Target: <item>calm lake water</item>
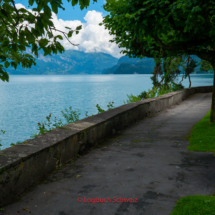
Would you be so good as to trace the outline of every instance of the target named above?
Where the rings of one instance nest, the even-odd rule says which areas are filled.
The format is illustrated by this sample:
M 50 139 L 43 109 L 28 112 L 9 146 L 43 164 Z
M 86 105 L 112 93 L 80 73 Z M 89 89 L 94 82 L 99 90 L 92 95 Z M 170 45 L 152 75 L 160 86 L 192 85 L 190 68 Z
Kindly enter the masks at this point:
M 51 112 L 53 117 L 62 118 L 62 114 L 61 111 L 71 106 L 74 110 L 78 109 L 82 112 L 80 118 L 85 118 L 85 113 L 87 110 L 89 115 L 95 114 L 97 113 L 96 104 L 99 104 L 103 109 L 107 110 L 107 104 L 111 101 L 113 101 L 115 107 L 122 105 L 127 98 L 127 94 L 139 95 L 143 91 L 152 88 L 151 75 L 77 75 L 59 76 L 55 75 L 51 76 L 42 76 L 28 75 L 30 76 L 19 75 L 15 76 L 11 75 L 9 83 L 0 81 L 0 128 L 1 129 L 7 132 L 0 136 L 2 146 L 1 149 L 9 147 L 11 143 L 15 143 L 18 141 L 23 141 L 30 138 L 33 133 L 38 133 L 37 128 L 37 122 L 46 122 L 46 118 Z M 207 86 L 213 84 L 213 74 L 193 74 L 191 76 L 192 86 Z M 189 87 L 188 78 L 182 82 L 185 87 Z

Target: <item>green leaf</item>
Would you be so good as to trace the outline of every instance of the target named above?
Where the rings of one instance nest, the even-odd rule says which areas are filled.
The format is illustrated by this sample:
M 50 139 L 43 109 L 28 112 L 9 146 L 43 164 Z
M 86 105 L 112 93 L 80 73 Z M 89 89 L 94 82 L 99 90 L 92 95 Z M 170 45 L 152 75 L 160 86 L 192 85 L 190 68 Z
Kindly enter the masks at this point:
M 58 39 L 63 40 L 63 37 L 61 35 L 57 35 L 57 36 L 54 37 L 56 38 L 60 38 Z
M 10 64 L 7 60 L 4 64 L 4 65 L 7 69 L 10 65 Z
M 37 4 L 37 10 L 40 11 L 41 11 L 44 5 L 44 1 L 39 1 L 37 2 L 38 6 Z
M 72 29 L 70 32 L 69 30 L 68 37 L 71 37 L 74 31 Z
M 131 15 L 127 13 L 125 16 L 127 18 L 131 18 L 132 16 Z
M 29 4 L 31 7 L 34 3 L 34 0 L 29 0 Z
M 49 39 L 52 38 L 53 38 L 53 37 L 52 33 L 48 31 L 48 33 L 47 31 Z
M 81 30 L 82 29 L 82 25 L 81 25 L 77 27 L 76 26 L 76 30 Z
M 40 39 L 39 41 L 39 45 L 42 47 L 47 45 L 49 42 L 49 40 L 47 39 Z
M 17 50 L 17 46 L 14 42 L 12 45 L 12 48 L 15 53 Z
M 41 36 L 40 35 L 40 32 L 37 30 L 33 28 L 31 28 L 31 30 L 32 34 L 33 34 L 37 37 Z
M 51 5 L 53 12 L 57 14 L 58 12 L 58 4 L 57 4 L 54 2 L 53 1 Z
M 9 82 L 9 76 L 7 72 L 5 71 L 4 70 L 4 69 L 0 67 L 0 78 L 2 81 L 6 81 Z M 0 66 L 2 66 L 1 63 Z
M 38 9 L 37 8 L 33 8 L 32 11 L 38 12 Z
M 78 2 L 78 0 L 72 0 L 72 6 L 75 6 Z
M 8 13 L 3 9 L 1 9 L 0 12 L 6 17 L 8 17 Z
M 52 13 L 51 15 L 51 10 L 48 5 L 45 5 L 44 8 L 44 14 L 49 17 L 51 17 Z
M 25 34 L 27 39 L 30 43 L 34 41 L 34 35 L 32 35 L 30 31 L 29 31 L 27 27 L 25 29 Z
M 43 28 L 43 24 L 41 18 L 42 17 L 37 17 L 37 21 L 35 25 L 35 29 L 39 31 L 41 33 L 45 32 L 44 31 Z

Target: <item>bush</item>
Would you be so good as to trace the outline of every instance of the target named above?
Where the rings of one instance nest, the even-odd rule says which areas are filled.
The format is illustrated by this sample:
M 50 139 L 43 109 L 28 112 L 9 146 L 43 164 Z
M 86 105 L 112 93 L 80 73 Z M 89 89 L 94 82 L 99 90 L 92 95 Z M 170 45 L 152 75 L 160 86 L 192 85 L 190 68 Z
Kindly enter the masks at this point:
M 46 117 L 47 121 L 47 122 L 42 123 L 38 123 L 38 128 L 39 132 L 38 134 L 34 134 L 30 137 L 33 138 L 37 137 L 36 136 L 41 134 L 46 133 L 56 128 L 62 127 L 64 125 L 62 121 L 62 119 L 57 120 L 56 116 L 54 119 L 54 122 L 51 122 L 51 113 Z M 69 110 L 65 109 L 65 113 L 64 111 L 61 111 L 63 117 L 66 119 L 67 123 L 67 124 L 79 120 L 79 118 L 80 114 L 81 114 L 79 109 L 75 110 L 72 110 L 72 108 L 70 105 Z
M 124 100 L 124 104 L 128 103 L 135 102 L 145 99 L 157 97 L 167 93 L 179 90 L 185 88 L 180 84 L 178 85 L 172 82 L 167 85 L 163 85 L 160 87 L 153 87 L 153 88 L 148 90 L 148 92 L 144 91 L 142 92 L 137 96 L 131 95 L 133 94 L 127 95 L 128 98 L 125 102 Z

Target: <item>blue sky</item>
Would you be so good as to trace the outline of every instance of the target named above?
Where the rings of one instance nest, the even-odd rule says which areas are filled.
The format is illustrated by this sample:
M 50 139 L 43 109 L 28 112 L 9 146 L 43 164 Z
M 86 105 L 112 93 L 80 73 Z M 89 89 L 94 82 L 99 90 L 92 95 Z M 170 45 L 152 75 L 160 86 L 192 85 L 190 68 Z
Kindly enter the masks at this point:
M 116 43 L 109 42 L 109 40 L 112 40 L 114 36 L 109 34 L 109 31 L 103 26 L 98 25 L 102 22 L 104 16 L 109 14 L 101 7 L 105 4 L 105 0 L 99 0 L 93 4 L 93 1 L 91 0 L 89 7 L 86 9 L 81 10 L 79 5 L 73 6 L 66 0 L 62 0 L 65 10 L 59 9 L 58 14 L 52 13 L 52 20 L 54 24 L 56 29 L 66 32 L 69 32 L 65 27 L 69 27 L 73 29 L 82 24 L 82 29 L 78 35 L 73 35 L 70 41 L 75 44 L 79 44 L 78 46 L 74 46 L 70 44 L 62 34 L 58 32 L 53 32 L 54 36 L 55 35 L 61 34 L 65 39 L 58 41 L 63 45 L 66 51 L 71 49 L 79 51 L 84 51 L 85 53 L 100 52 L 106 53 L 111 55 L 114 57 L 119 58 L 123 56 L 120 52 L 121 50 Z M 31 12 L 35 5 L 31 6 L 28 5 L 28 0 L 16 0 L 15 2 L 18 9 L 23 7 L 27 9 Z
M 106 3 L 105 2 L 104 0 L 96 0 L 98 1 L 93 4 L 93 1 L 91 0 L 90 3 L 89 7 L 86 9 L 81 10 L 79 5 L 77 5 L 73 7 L 71 4 L 71 2 L 69 2 L 66 0 L 62 0 L 63 4 L 63 8 L 64 6 L 65 10 L 60 9 L 57 15 L 58 19 L 69 20 L 79 20 L 82 22 L 86 22 L 84 19 L 85 14 L 86 16 L 87 11 L 91 11 L 94 10 L 100 12 L 102 12 L 103 16 L 107 15 L 108 13 L 104 10 L 102 6 Z M 28 0 L 15 0 L 15 4 L 20 3 L 26 7 L 27 8 L 31 9 L 37 4 L 33 3 L 35 4 L 31 7 L 28 7 Z

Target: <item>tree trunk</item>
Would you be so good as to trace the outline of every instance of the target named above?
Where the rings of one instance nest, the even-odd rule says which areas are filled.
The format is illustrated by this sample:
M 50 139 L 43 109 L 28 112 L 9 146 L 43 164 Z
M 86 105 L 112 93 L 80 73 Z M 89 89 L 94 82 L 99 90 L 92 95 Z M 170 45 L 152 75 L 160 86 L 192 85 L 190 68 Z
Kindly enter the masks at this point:
M 190 75 L 188 73 L 189 83 L 189 88 L 191 88 L 191 82 Z
M 212 63 L 212 65 L 214 72 L 213 85 L 212 98 L 211 113 L 210 118 L 210 122 L 215 122 L 215 63 Z

